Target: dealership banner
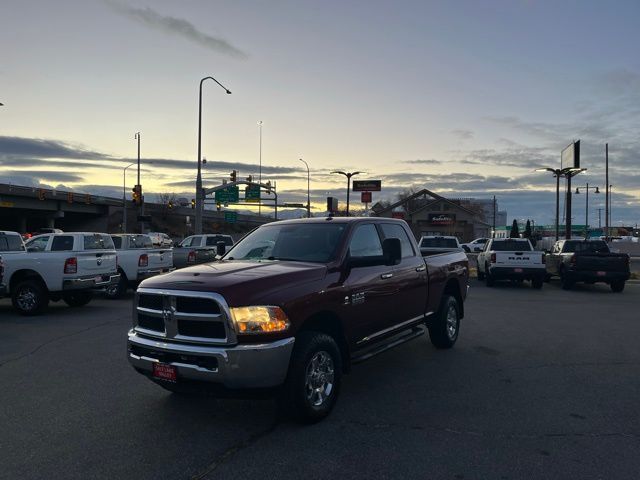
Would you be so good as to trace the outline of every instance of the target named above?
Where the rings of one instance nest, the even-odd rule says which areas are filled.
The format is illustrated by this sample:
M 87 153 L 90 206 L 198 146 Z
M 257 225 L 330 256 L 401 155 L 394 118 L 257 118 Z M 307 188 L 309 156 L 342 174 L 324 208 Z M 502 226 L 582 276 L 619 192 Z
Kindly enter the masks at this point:
M 429 214 L 428 221 L 433 225 L 450 225 L 455 224 L 456 218 L 455 214 Z

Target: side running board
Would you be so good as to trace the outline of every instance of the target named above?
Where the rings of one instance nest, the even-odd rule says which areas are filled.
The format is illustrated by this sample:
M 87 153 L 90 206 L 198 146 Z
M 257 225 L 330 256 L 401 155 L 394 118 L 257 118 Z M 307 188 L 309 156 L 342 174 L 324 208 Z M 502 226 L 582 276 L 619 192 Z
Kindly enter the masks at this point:
M 390 349 L 414 339 L 425 334 L 426 332 L 426 327 L 422 325 L 419 325 L 406 332 L 393 337 L 364 350 L 359 352 L 355 352 L 355 354 L 351 359 L 351 363 L 354 364 L 360 363 L 374 356 L 384 352 Z

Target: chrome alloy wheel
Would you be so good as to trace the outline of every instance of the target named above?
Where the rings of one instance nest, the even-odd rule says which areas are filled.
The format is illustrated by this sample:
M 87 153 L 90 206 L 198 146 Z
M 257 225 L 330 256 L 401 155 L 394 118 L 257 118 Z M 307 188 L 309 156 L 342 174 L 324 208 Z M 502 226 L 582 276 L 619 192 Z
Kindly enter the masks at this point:
M 26 285 L 19 289 L 16 296 L 16 302 L 19 308 L 24 311 L 29 312 L 33 310 L 36 306 L 37 300 L 37 293 L 33 287 Z
M 446 321 L 447 334 L 450 340 L 454 340 L 457 336 L 458 322 L 457 310 L 454 304 L 449 304 L 447 312 Z
M 332 357 L 325 351 L 320 351 L 315 353 L 307 365 L 305 377 L 305 392 L 307 399 L 313 406 L 318 407 L 322 405 L 333 392 L 334 384 L 334 363 Z

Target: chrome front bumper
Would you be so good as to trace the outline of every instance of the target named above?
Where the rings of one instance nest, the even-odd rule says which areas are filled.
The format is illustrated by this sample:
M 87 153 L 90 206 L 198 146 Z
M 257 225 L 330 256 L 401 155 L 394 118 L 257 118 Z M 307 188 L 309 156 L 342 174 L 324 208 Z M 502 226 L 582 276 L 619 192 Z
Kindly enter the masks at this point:
M 97 288 L 104 288 L 118 283 L 120 278 L 120 274 L 112 274 L 108 275 L 76 278 L 69 278 L 63 279 L 63 290 L 81 290 Z M 102 277 L 99 280 L 98 277 Z
M 295 339 L 293 337 L 268 343 L 238 345 L 229 347 L 179 344 L 155 340 L 143 337 L 131 329 L 128 334 L 128 360 L 139 371 L 147 376 L 151 376 L 154 363 L 165 363 L 175 366 L 177 370 L 178 383 L 183 379 L 221 384 L 230 389 L 241 389 L 266 388 L 281 385 L 285 380 Z

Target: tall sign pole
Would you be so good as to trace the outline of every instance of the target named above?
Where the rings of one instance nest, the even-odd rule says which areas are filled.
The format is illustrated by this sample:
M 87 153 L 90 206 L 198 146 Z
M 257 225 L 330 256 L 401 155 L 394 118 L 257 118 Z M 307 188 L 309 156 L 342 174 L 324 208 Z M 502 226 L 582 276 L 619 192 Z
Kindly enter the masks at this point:
M 605 143 L 605 174 L 606 178 L 605 206 L 605 240 L 608 241 L 610 234 L 609 225 L 610 221 L 609 212 L 610 192 L 609 185 L 609 173 L 608 150 L 608 143 Z

